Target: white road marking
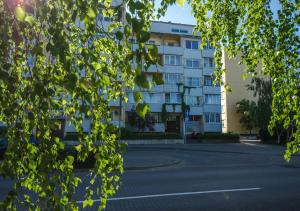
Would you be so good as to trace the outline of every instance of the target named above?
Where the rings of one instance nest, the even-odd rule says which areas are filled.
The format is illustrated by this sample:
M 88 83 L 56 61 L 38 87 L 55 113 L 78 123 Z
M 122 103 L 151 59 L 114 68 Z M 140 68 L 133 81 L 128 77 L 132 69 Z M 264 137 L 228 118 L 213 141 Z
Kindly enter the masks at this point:
M 256 187 L 258 188 L 251 188 L 233 189 L 214 190 L 205 191 L 191 192 L 174 193 L 164 194 L 147 195 L 139 196 L 120 197 L 117 197 L 108 199 L 108 201 L 128 200 L 133 199 L 152 198 L 161 197 L 172 196 L 176 196 L 195 195 L 204 194 L 217 193 L 234 192 L 251 191 L 263 189 L 260 187 Z M 98 202 L 100 201 L 99 199 L 95 199 L 94 202 Z M 83 203 L 83 201 L 77 201 L 77 203 Z

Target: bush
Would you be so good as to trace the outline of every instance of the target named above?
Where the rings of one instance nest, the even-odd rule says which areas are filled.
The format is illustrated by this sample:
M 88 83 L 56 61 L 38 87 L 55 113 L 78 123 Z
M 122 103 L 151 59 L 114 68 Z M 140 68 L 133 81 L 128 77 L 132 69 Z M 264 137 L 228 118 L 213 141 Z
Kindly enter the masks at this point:
M 126 140 L 131 139 L 135 140 L 140 139 L 144 140 L 142 139 L 180 139 L 182 138 L 180 134 L 176 133 L 172 133 L 156 132 L 133 132 L 126 130 L 122 132 L 121 133 L 121 139 L 125 139 Z
M 199 139 L 217 139 L 234 140 L 239 140 L 239 134 L 233 133 L 204 133 L 206 134 L 201 134 L 199 135 Z

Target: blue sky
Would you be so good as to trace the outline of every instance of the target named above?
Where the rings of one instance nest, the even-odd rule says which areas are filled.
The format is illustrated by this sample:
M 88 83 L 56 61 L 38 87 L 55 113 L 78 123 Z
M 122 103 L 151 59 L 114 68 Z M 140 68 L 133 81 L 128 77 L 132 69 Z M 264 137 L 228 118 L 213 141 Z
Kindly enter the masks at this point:
M 179 5 L 174 5 L 168 8 L 166 15 L 166 16 L 161 18 L 160 20 L 163 21 L 170 21 L 176 23 L 188 24 L 192 24 L 195 25 L 196 23 L 194 18 L 191 13 L 191 8 L 188 4 L 186 1 L 184 7 L 177 6 Z M 273 0 L 272 3 L 272 9 L 274 12 L 278 10 L 279 8 L 278 0 Z M 159 5 L 160 5 L 161 0 L 156 0 L 156 4 Z

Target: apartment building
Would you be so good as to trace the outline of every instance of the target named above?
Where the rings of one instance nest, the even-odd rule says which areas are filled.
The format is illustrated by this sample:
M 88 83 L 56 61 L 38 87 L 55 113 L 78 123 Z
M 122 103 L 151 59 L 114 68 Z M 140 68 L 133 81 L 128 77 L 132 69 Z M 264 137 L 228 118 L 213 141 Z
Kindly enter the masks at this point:
M 222 53 L 222 60 L 223 66 L 226 70 L 226 72 L 223 76 L 223 81 L 229 84 L 232 90 L 231 92 L 226 92 L 224 87 L 221 87 L 221 93 L 222 115 L 222 132 L 226 133 L 231 132 L 243 134 L 247 134 L 250 132 L 242 126 L 240 122 L 241 115 L 236 113 L 236 103 L 243 99 L 247 99 L 251 101 L 257 101 L 257 97 L 253 97 L 253 92 L 248 90 L 246 86 L 252 83 L 250 74 L 247 78 L 243 79 L 243 75 L 245 72 L 245 66 L 238 63 L 242 60 L 240 55 L 238 55 L 234 58 L 230 59 L 224 50 Z M 257 130 L 253 130 L 254 133 L 258 132 Z
M 151 37 L 148 43 L 157 45 L 158 49 L 163 65 L 158 68 L 159 72 L 163 74 L 164 80 L 164 85 L 153 85 L 151 90 L 140 90 L 136 86 L 135 90 L 127 90 L 128 103 L 122 105 L 122 109 L 118 108 L 118 102 L 112 104 L 112 118 L 115 124 L 120 124 L 115 121 L 122 120 L 121 126 L 129 127 L 130 115 L 131 111 L 135 108 L 135 103 L 133 97 L 135 91 L 142 91 L 144 96 L 144 101 L 150 106 L 150 110 L 154 123 L 154 130 L 160 132 L 182 132 L 185 124 L 186 133 L 221 132 L 222 128 L 221 123 L 221 90 L 219 86 L 213 86 L 213 79 L 212 75 L 214 67 L 214 60 L 213 62 L 214 51 L 213 47 L 208 45 L 205 49 L 200 50 L 200 37 L 192 34 L 194 25 L 179 24 L 168 22 L 153 21 L 151 28 Z M 181 106 L 183 100 L 190 108 L 185 121 Z M 148 78 L 151 82 L 153 74 L 157 71 L 157 66 L 152 66 L 147 73 Z M 163 106 L 167 114 L 167 118 L 166 123 L 162 121 Z M 117 117 L 121 111 L 125 113 L 125 119 Z M 132 40 L 133 48 L 137 48 L 134 38 Z
M 158 48 L 159 56 L 161 57 L 163 65 L 158 67 L 158 71 L 163 74 L 164 80 L 164 85 L 152 85 L 151 90 L 141 90 L 137 87 L 133 90 L 125 90 L 129 102 L 119 102 L 118 100 L 110 103 L 112 123 L 117 126 L 129 128 L 133 130 L 137 129 L 129 124 L 132 112 L 135 108 L 136 104 L 134 101 L 134 92 L 139 91 L 143 91 L 144 100 L 150 107 L 150 114 L 152 118 L 154 131 L 159 132 L 173 132 L 182 133 L 185 124 L 185 134 L 209 132 L 222 132 L 221 115 L 221 87 L 213 85 L 214 55 L 214 51 L 213 47 L 209 45 L 204 49 L 200 49 L 201 42 L 200 37 L 193 34 L 193 25 L 180 24 L 168 22 L 153 21 L 151 28 L 151 37 L 147 44 L 155 44 Z M 148 81 L 151 81 L 153 74 L 157 72 L 157 67 L 152 65 L 147 72 Z M 184 119 L 181 106 L 183 101 L 190 107 L 189 111 Z M 138 46 L 135 42 L 135 38 L 130 40 L 134 51 Z M 162 117 L 164 111 L 167 115 L 166 122 L 163 122 Z M 67 126 L 66 131 L 72 131 L 71 126 Z M 109 23 L 109 19 L 103 21 Z

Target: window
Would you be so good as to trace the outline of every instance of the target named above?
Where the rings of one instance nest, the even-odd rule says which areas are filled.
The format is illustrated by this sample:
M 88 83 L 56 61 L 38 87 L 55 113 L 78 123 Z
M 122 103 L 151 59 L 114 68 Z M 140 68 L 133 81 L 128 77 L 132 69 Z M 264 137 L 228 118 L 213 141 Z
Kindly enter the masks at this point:
M 204 76 L 204 86 L 214 86 L 219 87 L 220 85 L 220 84 L 218 81 L 215 86 L 213 83 L 214 79 L 212 76 Z
M 200 67 L 200 63 L 199 60 L 195 59 L 186 59 L 186 67 L 191 68 L 199 68 Z
M 188 30 L 180 29 L 180 33 L 188 33 Z
M 181 64 L 180 60 L 180 56 L 178 55 L 165 55 L 165 57 L 164 64 L 167 65 L 179 65 Z
M 204 86 L 213 86 L 213 80 L 212 76 L 204 76 Z
M 206 50 L 213 49 L 213 47 L 208 41 L 205 47 Z
M 198 41 L 186 40 L 186 48 L 189 49 L 198 49 Z
M 166 74 L 165 75 L 165 84 L 176 84 L 181 82 L 181 76 L 182 78 L 181 74 L 172 73 L 168 73 Z
M 220 123 L 221 122 L 220 119 L 221 121 L 220 114 L 216 113 L 215 116 L 216 116 L 215 121 L 216 119 L 216 123 Z
M 196 77 L 189 77 L 188 76 L 187 81 L 188 86 L 196 87 L 200 87 L 200 78 Z
M 204 68 L 213 68 L 214 67 L 214 63 L 213 58 L 211 58 L 205 57 L 204 60 Z
M 218 113 L 205 113 L 205 123 L 221 123 L 221 121 L 220 114 Z
M 126 96 L 128 99 L 128 103 L 134 103 L 134 99 L 133 94 L 132 92 L 128 92 L 127 91 Z
M 155 45 L 155 40 L 149 40 L 148 43 L 149 44 Z
M 201 121 L 201 116 L 197 115 L 190 115 L 189 117 L 189 121 Z
M 119 120 L 119 112 L 117 111 L 111 111 L 110 113 L 110 117 L 112 121 L 116 121 Z
M 173 32 L 180 33 L 188 33 L 188 30 L 182 29 L 178 29 L 174 28 L 170 30 Z
M 185 102 L 187 105 L 194 106 L 198 106 L 202 104 L 201 100 L 202 101 L 200 96 L 185 96 Z
M 221 104 L 220 101 L 221 101 L 220 99 L 220 95 L 218 94 L 205 94 L 205 103 L 208 104 Z
M 181 103 L 181 94 L 179 93 L 165 93 L 165 102 L 168 103 Z

